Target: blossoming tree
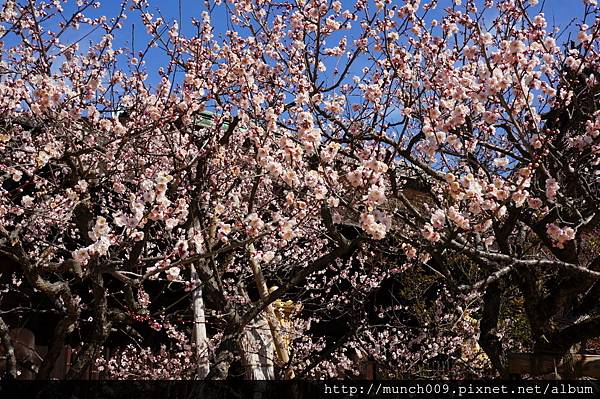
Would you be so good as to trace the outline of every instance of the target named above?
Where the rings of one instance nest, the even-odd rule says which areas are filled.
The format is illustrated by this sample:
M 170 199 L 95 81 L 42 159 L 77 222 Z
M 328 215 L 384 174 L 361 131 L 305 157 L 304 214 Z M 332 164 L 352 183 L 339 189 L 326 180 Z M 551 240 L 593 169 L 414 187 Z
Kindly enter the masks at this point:
M 170 370 L 146 349 L 128 355 L 154 358 L 158 377 L 191 376 L 226 379 L 245 350 L 241 342 L 248 325 L 265 316 L 275 343 L 274 359 L 282 376 L 342 376 L 344 368 L 352 371 L 354 356 L 367 356 L 411 374 L 412 366 L 443 354 L 460 358 L 461 342 L 477 333 L 486 357 L 470 354 L 505 374 L 502 306 L 520 297 L 533 351 L 563 353 L 600 333 L 598 240 L 600 164 L 598 11 L 595 0 L 586 0 L 572 41 L 563 40 L 549 26 L 537 1 L 417 1 L 284 1 L 238 0 L 209 2 L 192 22 L 197 32 L 188 36 L 144 1 L 124 2 L 116 16 L 89 18 L 86 13 L 103 6 L 94 1 L 6 1 L 0 13 L 0 41 L 0 254 L 9 271 L 0 298 L 25 292 L 42 293 L 47 308 L 57 314 L 48 351 L 37 377 L 48 378 L 65 342 L 78 342 L 78 352 L 67 377 L 78 378 L 98 358 L 111 336 L 125 330 L 141 336 L 145 325 L 164 332 L 178 344 Z M 416 301 L 396 302 L 398 283 L 406 290 L 418 272 L 438 281 L 429 298 L 433 304 L 419 320 L 411 319 Z M 127 18 L 140 17 L 148 33 L 147 47 L 137 49 L 115 46 Z M 279 299 L 304 302 L 304 310 L 295 315 L 292 332 L 281 328 L 273 303 Z M 18 310 L 0 313 L 0 333 L 7 354 L 12 346 L 8 330 L 19 323 Z M 192 329 L 177 323 L 194 306 L 193 321 L 207 325 L 195 330 L 195 347 L 188 340 Z M 317 327 L 331 321 L 348 323 L 335 341 Z M 149 53 L 161 51 L 166 63 L 156 71 L 144 66 Z M 165 305 L 156 289 L 182 293 L 180 299 Z M 113 359 L 104 359 L 115 376 L 132 376 Z M 227 17 L 228 29 L 220 31 L 210 16 Z M 475 271 L 467 274 L 453 259 L 466 259 Z M 84 45 L 89 32 L 100 33 L 98 41 Z M 8 356 L 9 372 L 17 373 L 16 358 Z

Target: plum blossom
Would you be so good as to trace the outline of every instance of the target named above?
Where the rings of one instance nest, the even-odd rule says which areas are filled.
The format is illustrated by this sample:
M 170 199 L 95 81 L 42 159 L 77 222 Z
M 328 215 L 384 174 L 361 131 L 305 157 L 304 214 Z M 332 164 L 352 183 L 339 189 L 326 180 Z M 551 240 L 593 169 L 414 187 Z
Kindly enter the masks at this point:
M 386 198 L 384 188 L 381 186 L 374 185 L 369 189 L 369 193 L 367 199 L 370 202 L 376 204 L 380 204 L 384 202 Z
M 128 222 L 128 218 L 122 211 L 118 211 L 113 214 L 113 220 L 116 226 L 121 227 L 125 226 Z
M 546 195 L 548 199 L 550 202 L 554 202 L 556 199 L 557 194 L 560 187 L 556 180 L 553 178 L 548 178 L 545 183 L 546 191 Z
M 132 232 L 131 237 L 135 242 L 144 240 L 145 234 L 143 231 L 134 231 L 135 232 Z
M 440 240 L 440 234 L 434 230 L 433 226 L 427 223 L 421 230 L 421 234 L 425 239 L 434 243 Z
M 367 161 L 364 164 L 366 167 L 378 173 L 386 173 L 389 167 L 386 163 L 376 159 L 372 158 Z
M 126 186 L 120 182 L 114 182 L 113 185 L 113 190 L 119 194 L 124 194 L 126 190 Z
M 526 49 L 526 47 L 524 43 L 520 40 L 515 40 L 510 43 L 510 51 L 512 54 L 516 54 L 524 52 Z
M 167 218 L 165 221 L 165 228 L 167 231 L 171 231 L 172 230 L 179 224 L 179 220 L 176 218 Z
M 323 200 L 328 192 L 328 189 L 324 185 L 320 185 L 316 187 L 314 191 L 315 198 L 318 200 Z
M 417 251 L 415 247 L 409 244 L 405 243 L 401 245 L 404 252 L 408 259 L 414 259 L 417 255 Z
M 374 83 L 375 84 L 366 85 L 368 84 L 363 84 L 359 85 L 359 87 L 363 92 L 366 100 L 371 101 L 369 102 L 377 103 L 379 102 L 382 95 L 382 89 L 380 84 Z
M 363 180 L 362 171 L 358 169 L 347 174 L 346 177 L 350 183 L 353 187 L 358 187 L 362 185 L 363 184 Z
M 294 230 L 294 224 L 292 220 L 288 220 L 288 221 L 283 222 L 281 228 L 280 226 L 281 238 L 286 241 L 290 241 L 295 237 Z
M 72 252 L 72 256 L 74 260 L 82 264 L 83 265 L 87 264 L 88 260 L 90 259 L 90 255 L 88 250 L 86 248 L 82 248 L 76 250 Z
M 376 220 L 376 216 L 371 213 L 362 213 L 360 217 L 361 228 L 366 232 L 372 236 L 376 240 L 380 240 L 384 238 L 386 234 L 386 228 L 385 224 Z
M 105 217 L 99 216 L 96 220 L 94 227 L 88 234 L 91 239 L 95 241 L 98 240 L 108 234 L 110 230 L 110 227 Z
M 541 199 L 529 197 L 527 200 L 528 204 L 529 207 L 533 209 L 539 209 L 542 205 L 543 204 Z
M 481 312 L 480 290 L 465 296 L 443 286 L 457 281 L 437 281 L 423 308 L 418 280 L 435 270 L 409 270 L 416 262 L 428 262 L 435 250 L 443 262 L 468 261 L 476 275 L 486 281 L 488 253 L 524 259 L 554 259 L 548 245 L 570 252 L 582 266 L 594 254 L 587 242 L 588 229 L 577 230 L 594 212 L 600 149 L 600 114 L 593 99 L 598 89 L 597 22 L 573 21 L 580 47 L 563 49 L 566 37 L 549 31 L 546 17 L 522 1 L 462 1 L 461 7 L 448 7 L 435 1 L 323 1 L 287 2 L 283 8 L 246 0 L 213 1 L 215 17 L 228 10 L 226 32 L 214 26 L 208 10 L 197 18 L 193 35 L 187 34 L 183 20 L 167 24 L 145 0 L 135 0 L 121 18 L 77 12 L 70 23 L 61 1 L 48 1 L 33 11 L 13 0 L 0 7 L 0 37 L 9 34 L 0 46 L 0 181 L 0 254 L 19 254 L 40 271 L 19 281 L 22 286 L 44 279 L 61 282 L 60 304 L 51 295 L 46 307 L 61 311 L 82 307 L 86 318 L 91 306 L 74 293 L 89 290 L 92 279 L 74 279 L 53 267 L 69 257 L 82 266 L 94 260 L 116 272 L 103 288 L 109 310 L 127 308 L 130 329 L 143 325 L 160 331 L 161 348 L 128 347 L 100 364 L 109 375 L 130 378 L 180 378 L 197 375 L 200 345 L 193 346 L 189 326 L 179 321 L 180 312 L 165 307 L 164 318 L 148 310 L 162 307 L 163 296 L 144 291 L 144 280 L 182 293 L 183 301 L 196 308 L 189 293 L 200 284 L 182 267 L 193 256 L 224 250 L 217 258 L 218 283 L 203 292 L 210 326 L 204 352 L 221 359 L 226 328 L 239 328 L 237 317 L 251 308 L 260 272 L 249 279 L 247 239 L 256 245 L 250 257 L 260 261 L 266 283 L 281 282 L 286 300 L 302 302 L 317 310 L 293 315 L 284 336 L 292 356 L 288 368 L 300 374 L 307 365 L 315 365 L 305 376 L 316 379 L 344 377 L 357 370 L 357 359 L 375 359 L 390 374 L 429 370 L 430 361 L 463 358 L 452 367 L 480 376 L 491 373 L 490 360 L 462 343 L 478 334 L 478 326 L 462 316 Z M 358 308 L 386 319 L 374 324 L 369 317 L 355 317 L 356 333 L 317 365 L 314 361 L 332 339 L 309 327 L 334 315 L 353 315 Z M 147 33 L 152 53 L 115 46 L 129 11 L 140 16 Z M 367 300 L 381 294 L 391 275 L 418 292 L 409 302 L 402 298 L 388 306 Z M 553 293 L 551 275 L 568 275 L 569 270 L 532 270 L 537 289 Z M 85 331 L 100 328 L 96 315 L 92 320 L 78 317 L 70 334 L 87 345 Z M 503 347 L 519 347 L 504 320 L 498 320 L 498 336 Z M 80 32 L 106 31 L 96 42 L 76 42 Z M 515 279 L 504 278 L 503 298 L 512 303 Z M 321 268 L 304 277 L 300 288 L 290 279 L 314 265 Z M 249 350 L 239 346 L 233 356 L 246 365 Z M 540 219 L 546 227 L 547 240 L 536 240 Z M 166 56 L 164 66 L 148 60 L 155 54 Z M 210 369 L 219 378 L 231 377 L 219 367 Z M 329 215 L 341 236 L 330 233 Z M 175 67 L 185 75 L 171 83 Z M 543 332 L 556 318 L 541 321 Z M 77 356 L 78 369 L 90 368 Z M 567 129 L 563 116 L 575 116 Z M 582 244 L 571 245 L 579 232 Z M 16 288 L 0 284 L 0 292 Z M 567 180 L 573 193 L 564 193 Z
M 570 227 L 561 228 L 557 226 L 557 225 L 553 223 L 549 223 L 546 227 L 547 227 L 547 232 L 548 236 L 552 239 L 554 246 L 560 249 L 564 249 L 564 245 L 567 241 L 571 241 L 575 239 L 575 230 Z
M 180 277 L 180 273 L 181 271 L 179 267 L 172 267 L 168 269 L 167 269 L 165 273 L 166 273 L 166 276 L 169 281 L 174 281 L 179 279 Z
M 79 180 L 76 186 L 75 187 L 76 190 L 80 192 L 86 192 L 88 188 L 88 183 L 84 180 Z
M 512 195 L 512 199 L 515 203 L 517 207 L 522 207 L 524 203 L 528 196 L 527 192 L 526 192 L 519 190 L 520 191 L 515 191 Z
M 109 247 L 111 246 L 111 242 L 109 241 L 108 237 L 104 236 L 100 236 L 98 240 L 87 248 L 87 249 L 91 255 L 92 254 L 99 256 L 106 256 L 108 253 Z
M 228 241 L 228 235 L 232 232 L 231 225 L 227 223 L 220 222 L 219 221 L 218 226 L 217 236 L 221 241 L 226 242 Z
M 438 229 L 443 227 L 445 226 L 446 218 L 444 211 L 440 209 L 438 209 L 432 213 L 431 220 L 431 224 L 434 228 Z
M 448 209 L 447 215 L 449 220 L 450 220 L 462 229 L 467 230 L 470 228 L 470 223 L 468 219 L 461 214 L 455 206 L 453 206 Z
M 494 161 L 494 165 L 498 167 L 503 168 L 507 167 L 509 163 L 509 161 L 507 157 L 503 157 L 499 158 L 496 158 Z
M 246 230 L 249 234 L 253 236 L 258 234 L 263 228 L 264 227 L 264 223 L 258 215 L 257 213 L 251 213 L 246 219 L 247 226 Z
M 33 206 L 33 199 L 31 196 L 27 195 L 26 195 L 22 197 L 21 202 L 21 203 L 23 206 L 28 208 Z
M 340 200 L 337 198 L 332 196 L 328 198 L 327 201 L 328 206 L 335 208 L 339 206 Z
M 266 251 L 262 256 L 262 261 L 267 262 L 271 262 L 275 257 L 275 252 L 273 251 Z

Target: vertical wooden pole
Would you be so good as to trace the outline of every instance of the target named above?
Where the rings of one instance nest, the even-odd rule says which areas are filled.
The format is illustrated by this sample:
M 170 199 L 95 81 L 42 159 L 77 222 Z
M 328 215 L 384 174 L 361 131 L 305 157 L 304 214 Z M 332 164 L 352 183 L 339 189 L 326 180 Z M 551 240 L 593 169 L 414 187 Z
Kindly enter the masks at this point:
M 375 380 L 376 378 L 376 361 L 372 360 L 367 360 L 366 363 L 366 368 L 365 379 L 368 380 Z
M 274 371 L 274 348 L 272 336 L 267 322 L 264 318 L 259 317 L 246 326 L 241 344 L 242 345 L 246 378 L 250 380 L 271 380 L 275 378 Z
M 196 346 L 197 364 L 197 379 L 205 380 L 210 370 L 210 366 L 208 356 L 208 338 L 206 328 L 205 306 L 203 298 L 202 282 L 197 272 L 195 265 L 191 264 L 191 279 L 194 284 L 194 290 L 192 294 L 193 326 L 192 339 Z M 208 242 L 210 248 L 212 239 L 216 233 L 216 224 L 212 221 L 209 233 Z M 201 231 L 202 227 L 197 214 L 193 219 L 193 226 L 195 231 Z M 201 250 L 196 243 L 189 243 L 196 246 L 196 251 Z
M 274 314 L 273 307 L 269 304 L 265 311 L 268 324 L 272 335 L 276 353 L 279 361 L 285 365 L 289 362 L 289 356 L 279 329 L 279 323 Z M 250 254 L 250 263 L 261 300 L 266 300 L 270 294 L 260 266 L 256 260 L 252 255 L 255 251 L 253 244 L 248 244 L 248 250 Z M 293 375 L 288 375 L 287 378 L 293 378 Z
M 193 340 L 196 344 L 197 360 L 198 364 L 197 371 L 198 379 L 205 379 L 210 370 L 207 354 L 207 340 L 205 310 L 201 282 L 194 266 L 191 267 L 191 276 L 196 285 L 193 295 L 193 318 L 194 322 L 193 335 Z

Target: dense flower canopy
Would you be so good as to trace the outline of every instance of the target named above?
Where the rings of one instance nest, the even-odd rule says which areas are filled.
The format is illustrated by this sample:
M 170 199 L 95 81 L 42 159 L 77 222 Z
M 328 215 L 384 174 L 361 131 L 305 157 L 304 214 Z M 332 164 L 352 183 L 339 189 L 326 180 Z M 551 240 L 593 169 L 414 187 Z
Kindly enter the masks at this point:
M 508 346 L 563 351 L 600 333 L 600 318 L 596 304 L 600 266 L 597 243 L 600 214 L 600 147 L 598 7 L 595 0 L 586 0 L 571 41 L 551 27 L 537 1 L 320 1 L 211 1 L 193 22 L 196 32 L 187 35 L 142 0 L 124 2 L 117 16 L 86 17 L 101 5 L 92 1 L 6 1 L 0 10 L 0 232 L 0 261 L 15 266 L 0 295 L 38 291 L 58 316 L 52 325 L 51 358 L 65 342 L 82 341 L 71 378 L 99 358 L 100 350 L 119 328 L 143 331 L 144 324 L 164 332 L 177 345 L 159 355 L 147 349 L 126 355 L 152 357 L 156 377 L 192 376 L 198 356 L 210 359 L 210 378 L 227 378 L 240 355 L 239 338 L 247 325 L 280 298 L 304 303 L 286 336 L 291 340 L 289 362 L 277 366 L 303 376 L 343 376 L 357 356 L 373 358 L 408 375 L 429 360 L 453 358 L 465 373 L 489 373 L 489 360 L 497 372 L 505 372 L 504 349 Z M 209 349 L 200 354 L 191 347 L 189 326 L 176 322 L 186 311 L 162 304 L 156 287 L 179 293 L 183 299 L 201 286 L 208 313 Z M 149 38 L 147 47 L 128 48 L 115 45 L 128 15 L 140 16 Z M 529 324 L 527 338 L 505 334 L 502 307 L 513 307 Z M 139 377 L 122 358 L 104 360 L 116 377 Z M 160 51 L 166 62 L 157 72 L 146 67 L 147 53 Z M 463 342 L 477 333 L 486 356 Z M 166 372 L 160 356 L 177 358 L 176 366 Z M 46 360 L 39 373 L 49 375 L 54 362 Z M 262 279 L 280 288 L 263 293 Z M 85 46 L 86 32 L 93 32 L 99 39 Z M 0 331 L 21 323 L 17 314 Z M 227 30 L 211 17 L 227 18 Z M 332 333 L 337 322 L 345 333 Z

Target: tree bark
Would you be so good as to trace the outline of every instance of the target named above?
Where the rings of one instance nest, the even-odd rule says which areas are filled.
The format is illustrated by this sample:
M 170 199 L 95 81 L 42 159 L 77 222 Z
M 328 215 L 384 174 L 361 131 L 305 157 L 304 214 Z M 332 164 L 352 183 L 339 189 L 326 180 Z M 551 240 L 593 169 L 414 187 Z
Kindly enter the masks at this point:
M 9 332 L 8 328 L 3 319 L 0 316 L 0 340 L 4 348 L 4 352 L 6 357 L 6 373 L 12 377 L 10 378 L 17 379 L 17 363 L 14 348 Z
M 497 334 L 498 322 L 500 312 L 502 297 L 502 291 L 500 285 L 502 283 L 497 281 L 490 284 L 487 288 L 484 295 L 483 313 L 480 324 L 480 331 L 479 344 L 485 352 L 498 372 L 500 373 L 503 378 L 506 377 L 505 357 L 502 344 Z
M 108 304 L 101 271 L 95 271 L 91 278 L 92 286 L 92 292 L 94 296 L 94 304 L 93 308 L 94 312 L 94 329 L 92 338 L 89 343 L 84 346 L 67 374 L 66 379 L 83 379 L 85 373 L 94 360 L 109 334 L 111 324 L 108 318 Z

